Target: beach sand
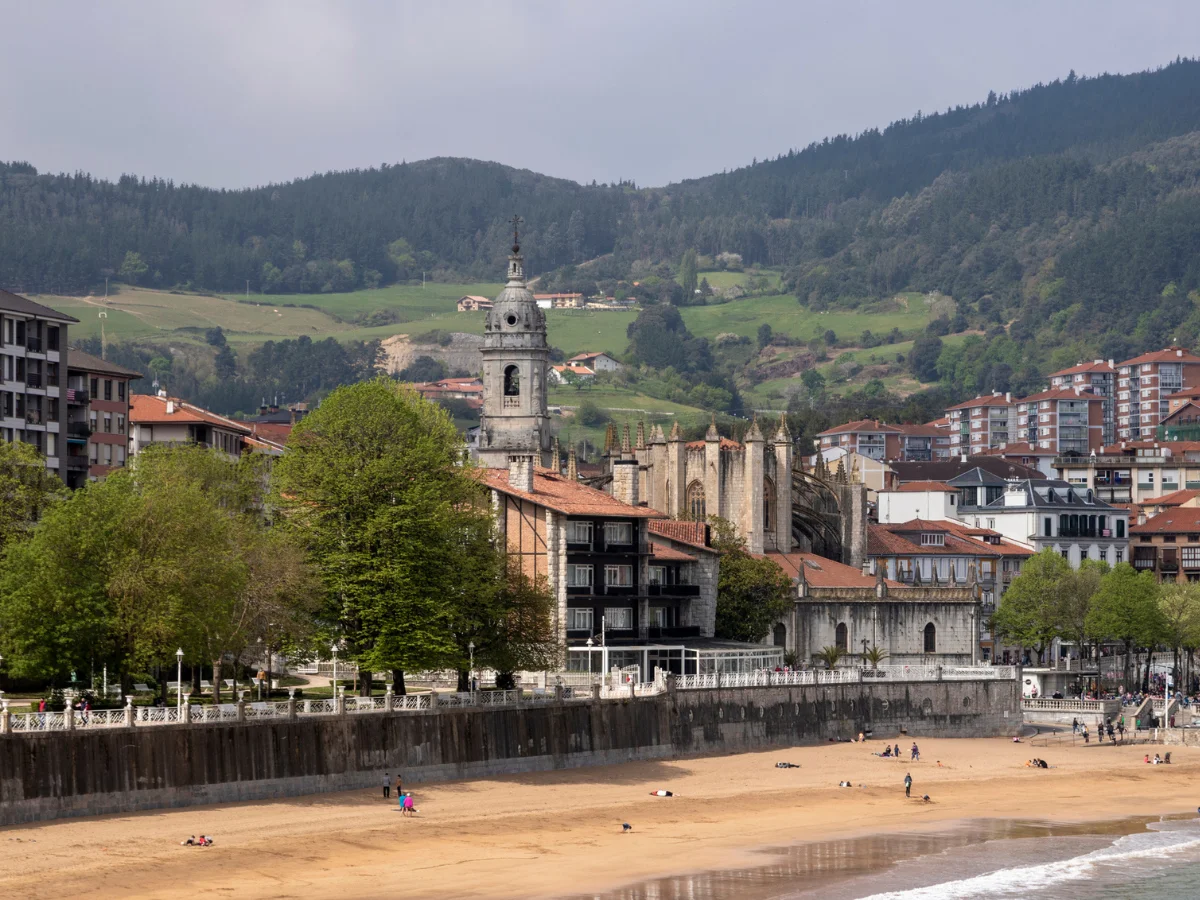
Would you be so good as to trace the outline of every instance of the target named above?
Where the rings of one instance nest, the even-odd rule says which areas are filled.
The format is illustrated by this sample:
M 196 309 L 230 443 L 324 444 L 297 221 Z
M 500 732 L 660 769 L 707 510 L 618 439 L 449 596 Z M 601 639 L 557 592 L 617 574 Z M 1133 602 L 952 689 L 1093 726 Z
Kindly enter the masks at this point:
M 420 815 L 408 820 L 377 789 L 282 800 L 70 820 L 0 829 L 0 897 L 65 897 L 446 898 L 556 897 L 598 891 L 656 876 L 769 863 L 755 850 L 848 835 L 937 828 L 965 819 L 1018 818 L 1076 821 L 1190 812 L 1200 804 L 1200 793 L 1192 786 L 1200 770 L 1200 749 L 1172 748 L 1173 765 L 1147 766 L 1141 760 L 1162 746 L 1035 746 L 1002 739 L 920 739 L 922 762 L 906 761 L 912 739 L 900 739 L 905 761 L 876 758 L 884 743 L 830 744 L 753 753 L 558 771 L 471 781 L 411 785 Z M 216 847 L 204 849 L 179 846 L 189 834 L 214 835 Z M 1039 771 L 1023 766 L 1034 755 L 1057 767 Z M 913 800 L 904 799 L 903 777 L 912 772 Z M 799 769 L 775 769 L 777 760 L 799 763 Z M 671 799 L 649 796 L 654 789 L 672 790 Z M 837 788 L 847 778 L 855 787 Z

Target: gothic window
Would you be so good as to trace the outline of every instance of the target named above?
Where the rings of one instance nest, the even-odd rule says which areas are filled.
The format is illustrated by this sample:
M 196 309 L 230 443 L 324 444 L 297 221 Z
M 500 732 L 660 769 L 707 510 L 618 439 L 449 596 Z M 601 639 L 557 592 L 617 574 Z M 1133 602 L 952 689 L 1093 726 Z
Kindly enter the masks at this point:
M 688 486 L 686 494 L 686 506 L 689 518 L 695 521 L 704 521 L 706 517 L 706 511 L 704 487 L 700 481 L 694 481 Z
M 520 393 L 520 378 L 518 366 L 510 365 L 504 369 L 504 396 L 518 396 Z
M 840 623 L 836 626 L 835 635 L 835 646 L 842 651 L 848 651 L 848 630 L 845 623 Z
M 764 478 L 763 489 L 763 525 L 764 531 L 769 532 L 773 531 L 775 527 L 775 487 L 770 478 Z
M 773 640 L 774 646 L 782 647 L 786 646 L 786 626 L 781 623 L 774 625 L 773 636 Z
M 924 629 L 924 653 L 936 653 L 936 630 L 935 625 L 931 622 L 926 625 Z

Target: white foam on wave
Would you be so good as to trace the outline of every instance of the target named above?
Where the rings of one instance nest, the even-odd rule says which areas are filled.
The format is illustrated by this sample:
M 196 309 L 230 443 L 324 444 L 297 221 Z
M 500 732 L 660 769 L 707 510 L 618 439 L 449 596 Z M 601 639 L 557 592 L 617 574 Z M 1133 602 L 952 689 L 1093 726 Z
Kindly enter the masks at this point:
M 862 900 L 971 900 L 978 897 L 1028 896 L 1036 891 L 1067 882 L 1086 880 L 1094 874 L 1099 866 L 1120 864 L 1124 862 L 1179 854 L 1184 851 L 1200 848 L 1200 833 L 1194 827 L 1183 830 L 1154 830 L 1120 837 L 1109 846 L 1077 857 L 1037 865 L 1010 867 L 967 878 L 924 887 L 873 894 Z

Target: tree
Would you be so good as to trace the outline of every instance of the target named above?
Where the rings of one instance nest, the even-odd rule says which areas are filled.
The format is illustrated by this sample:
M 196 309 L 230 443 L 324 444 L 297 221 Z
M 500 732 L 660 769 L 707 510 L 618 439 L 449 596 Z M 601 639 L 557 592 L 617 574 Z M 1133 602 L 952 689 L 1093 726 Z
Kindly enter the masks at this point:
M 227 340 L 221 326 L 217 326 L 212 328 L 206 329 L 205 334 L 205 339 L 208 344 L 215 347 L 223 347 L 227 345 Z
M 890 654 L 886 651 L 874 645 L 864 652 L 863 656 L 864 664 L 872 668 L 877 668 Z
M 1124 644 L 1124 689 L 1129 690 L 1131 655 L 1134 646 L 1150 646 L 1162 632 L 1161 612 L 1158 605 L 1160 588 L 1150 571 L 1138 573 L 1129 563 L 1120 563 L 1104 575 L 1094 596 L 1087 618 L 1087 632 L 1096 640 L 1118 640 Z
M 233 379 L 236 375 L 236 370 L 237 358 L 231 348 L 228 344 L 224 344 L 219 349 L 214 359 L 214 367 L 217 377 L 224 380 Z
M 943 345 L 939 337 L 928 334 L 923 334 L 915 340 L 908 357 L 908 362 L 910 370 L 917 379 L 923 382 L 932 382 L 938 379 L 937 362 L 942 353 Z
M 790 577 L 774 562 L 767 558 L 756 558 L 750 555 L 743 540 L 729 522 L 718 517 L 710 517 L 713 535 L 713 546 L 720 554 L 715 633 L 718 638 L 758 643 L 766 636 L 772 626 L 787 614 L 794 600 L 794 588 Z
M 800 379 L 810 396 L 814 398 L 820 397 L 824 394 L 826 385 L 826 378 L 815 368 L 805 369 L 801 374 Z
M 827 670 L 831 670 L 835 668 L 841 659 L 846 655 L 846 651 L 839 647 L 835 646 L 825 646 L 814 655 L 815 659 L 823 664 Z
M 837 342 L 837 337 L 835 332 L 831 329 L 827 329 L 823 335 L 823 340 L 827 347 L 833 348 Z
M 1159 605 L 1162 623 L 1162 638 L 1173 652 L 1173 679 L 1176 684 L 1181 684 L 1181 652 L 1184 647 L 1195 647 L 1200 640 L 1200 584 L 1190 582 L 1185 584 L 1164 584 L 1160 590 Z
M 148 266 L 144 261 L 139 253 L 129 250 L 125 255 L 118 272 L 121 279 L 129 284 L 137 284 L 145 275 L 148 270 Z
M 323 584 L 326 616 L 346 643 L 348 654 L 363 671 L 463 668 L 463 653 L 454 628 L 461 614 L 452 601 L 462 589 L 462 572 L 479 568 L 463 555 L 488 512 L 483 492 L 468 466 L 462 465 L 462 440 L 443 409 L 422 399 L 409 388 L 384 378 L 336 389 L 292 430 L 287 453 L 274 463 L 274 494 L 284 521 L 306 548 Z
M 67 492 L 61 479 L 47 469 L 45 458 L 31 445 L 20 441 L 0 442 L 0 549 L 15 541 L 27 538 L 32 528 L 52 501 Z
M 597 427 L 609 422 L 609 416 L 593 400 L 585 398 L 580 403 L 576 410 L 575 417 L 579 424 L 585 427 Z
M 443 362 L 427 355 L 423 355 L 416 358 L 397 374 L 397 379 L 402 382 L 425 383 L 438 381 L 446 377 L 446 367 Z
M 757 333 L 758 346 L 762 349 L 770 345 L 773 337 L 773 331 L 770 324 L 764 322 L 759 327 Z
M 1048 548 L 1028 559 L 1020 573 L 1012 582 L 992 618 L 992 626 L 997 636 L 1007 643 L 1035 650 L 1040 662 L 1048 645 L 1060 632 L 1057 604 L 1059 594 L 1071 571 L 1068 563 L 1057 553 Z
M 1054 615 L 1059 627 L 1059 636 L 1074 643 L 1082 659 L 1085 655 L 1085 649 L 1089 636 L 1087 628 L 1087 615 L 1091 608 L 1092 601 L 1104 575 L 1110 570 L 1107 563 L 1085 558 L 1077 570 L 1070 572 L 1061 582 Z
M 695 302 L 695 298 L 697 287 L 697 258 L 695 249 L 689 249 L 684 252 L 680 263 L 678 279 L 684 294 L 684 303 L 689 305 Z

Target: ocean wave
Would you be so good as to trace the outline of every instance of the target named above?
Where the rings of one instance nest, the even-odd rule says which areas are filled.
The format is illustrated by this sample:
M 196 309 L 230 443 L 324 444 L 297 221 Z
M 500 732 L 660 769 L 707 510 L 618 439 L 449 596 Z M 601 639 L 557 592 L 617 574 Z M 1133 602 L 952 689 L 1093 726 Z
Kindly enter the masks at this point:
M 1190 827 L 1165 830 L 1152 830 L 1120 837 L 1109 846 L 1072 858 L 1035 865 L 1004 868 L 968 878 L 923 887 L 873 894 L 861 900 L 969 900 L 979 897 L 1027 896 L 1067 882 L 1088 880 L 1100 869 L 1153 858 L 1176 857 L 1190 850 L 1200 850 L 1200 829 L 1190 823 Z

